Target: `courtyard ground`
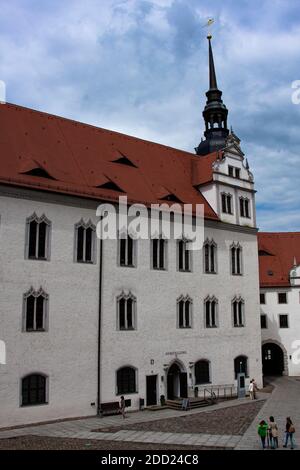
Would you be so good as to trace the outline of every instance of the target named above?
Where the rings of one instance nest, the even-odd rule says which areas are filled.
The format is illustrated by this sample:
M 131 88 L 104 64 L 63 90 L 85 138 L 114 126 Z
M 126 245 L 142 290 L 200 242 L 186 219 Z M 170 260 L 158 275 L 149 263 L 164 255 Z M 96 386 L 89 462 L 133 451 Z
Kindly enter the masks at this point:
M 252 402 L 249 398 L 230 400 L 203 409 L 195 409 L 188 411 L 180 411 L 168 409 L 157 411 L 142 411 L 129 414 L 124 421 L 120 415 L 113 416 L 78 419 L 22 427 L 6 430 L 0 430 L 0 449 L 85 449 L 114 450 L 165 450 L 236 449 L 260 449 L 257 433 L 257 424 L 262 419 L 267 420 L 271 415 L 275 416 L 280 430 L 280 436 L 284 436 L 285 417 L 291 416 L 297 432 L 300 428 L 300 378 L 280 377 L 272 380 L 272 385 L 274 389 L 272 393 L 258 393 L 258 401 Z M 282 449 L 282 437 L 279 443 Z

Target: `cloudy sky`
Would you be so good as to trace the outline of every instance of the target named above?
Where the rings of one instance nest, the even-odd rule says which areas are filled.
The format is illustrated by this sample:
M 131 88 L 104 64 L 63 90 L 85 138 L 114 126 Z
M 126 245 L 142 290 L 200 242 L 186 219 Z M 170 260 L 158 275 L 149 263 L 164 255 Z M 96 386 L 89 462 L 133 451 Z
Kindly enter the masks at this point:
M 0 0 L 0 80 L 5 81 L 7 88 L 7 101 L 108 128 L 190 151 L 199 143 L 203 130 L 202 111 L 208 83 L 206 29 L 202 27 L 210 16 L 215 18 L 213 45 L 219 86 L 223 91 L 224 102 L 229 109 L 229 122 L 242 141 L 242 148 L 247 156 L 256 181 L 259 227 L 264 230 L 300 230 L 300 106 L 292 103 L 292 82 L 300 79 L 300 15 L 299 0 L 167 0 Z

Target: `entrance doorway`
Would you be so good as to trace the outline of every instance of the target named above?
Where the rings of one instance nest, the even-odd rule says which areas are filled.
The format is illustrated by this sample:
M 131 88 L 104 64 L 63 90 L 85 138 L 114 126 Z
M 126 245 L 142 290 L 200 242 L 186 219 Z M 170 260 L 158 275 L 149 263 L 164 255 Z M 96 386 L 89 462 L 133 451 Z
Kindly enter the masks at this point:
M 178 364 L 174 363 L 168 370 L 167 381 L 167 395 L 168 399 L 172 400 L 176 398 L 187 398 L 187 372 L 182 372 Z
M 267 343 L 262 346 L 262 352 L 263 374 L 266 375 L 282 375 L 284 368 L 284 356 L 283 351 L 280 346 L 274 343 Z
M 157 375 L 153 375 L 149 376 L 146 376 L 146 398 L 147 396 L 146 402 L 147 406 L 157 405 Z

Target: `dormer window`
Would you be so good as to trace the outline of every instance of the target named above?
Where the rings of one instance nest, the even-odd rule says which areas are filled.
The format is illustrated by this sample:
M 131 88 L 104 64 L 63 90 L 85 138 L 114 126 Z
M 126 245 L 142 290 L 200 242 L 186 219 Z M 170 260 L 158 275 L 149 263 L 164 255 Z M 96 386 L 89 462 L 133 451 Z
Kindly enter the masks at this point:
M 225 213 L 229 214 L 233 214 L 232 203 L 232 195 L 230 194 L 223 193 L 221 194 L 222 208 L 222 212 Z
M 228 166 L 228 173 L 230 177 L 238 178 L 239 180 L 240 176 L 240 169 L 236 167 L 230 166 Z

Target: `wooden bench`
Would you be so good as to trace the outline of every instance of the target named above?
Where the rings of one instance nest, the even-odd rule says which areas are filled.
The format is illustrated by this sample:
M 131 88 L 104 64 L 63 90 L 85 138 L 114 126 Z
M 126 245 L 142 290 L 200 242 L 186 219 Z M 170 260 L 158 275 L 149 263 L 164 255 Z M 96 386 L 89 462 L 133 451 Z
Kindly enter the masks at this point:
M 117 401 L 115 402 L 111 402 L 101 403 L 100 407 L 100 411 L 101 415 L 108 414 L 116 414 L 120 413 L 120 411 L 119 402 Z

